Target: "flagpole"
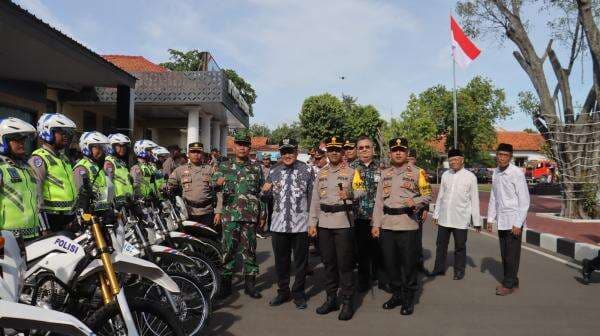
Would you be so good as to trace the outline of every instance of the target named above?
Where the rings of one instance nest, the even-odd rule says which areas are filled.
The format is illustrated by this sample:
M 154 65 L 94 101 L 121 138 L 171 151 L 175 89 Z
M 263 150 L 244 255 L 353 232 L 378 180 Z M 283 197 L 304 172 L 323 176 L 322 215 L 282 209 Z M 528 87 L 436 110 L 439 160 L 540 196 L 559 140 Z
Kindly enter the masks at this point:
M 457 120 L 457 102 L 456 81 L 456 70 L 455 72 L 456 62 L 454 56 L 453 58 L 453 109 L 454 131 L 454 148 L 458 149 L 457 139 L 458 141 Z M 454 49 L 453 52 L 454 54 Z

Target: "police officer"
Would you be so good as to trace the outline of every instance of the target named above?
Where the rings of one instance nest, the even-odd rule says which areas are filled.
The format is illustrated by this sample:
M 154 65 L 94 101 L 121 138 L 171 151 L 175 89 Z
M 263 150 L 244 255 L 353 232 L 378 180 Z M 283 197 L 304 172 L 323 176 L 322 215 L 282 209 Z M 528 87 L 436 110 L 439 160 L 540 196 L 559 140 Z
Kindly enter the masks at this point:
M 107 154 L 104 165 L 104 171 L 107 177 L 111 179 L 114 185 L 114 200 L 115 206 L 119 209 L 128 202 L 126 201 L 133 199 L 133 187 L 129 173 L 128 162 L 130 139 L 126 135 L 119 133 L 108 135 L 110 143 L 110 155 Z
M 351 165 L 357 158 L 357 154 L 356 145 L 355 141 L 351 140 L 346 140 L 344 143 L 343 148 L 346 162 Z
M 111 214 L 111 207 L 114 190 L 111 179 L 106 176 L 104 169 L 105 148 L 109 146 L 110 140 L 100 132 L 94 131 L 92 132 L 85 132 L 80 136 L 79 146 L 83 156 L 77 163 L 74 168 L 74 175 L 76 188 L 79 192 L 79 206 L 86 211 L 92 211 L 106 216 Z M 92 204 L 92 208 L 88 207 Z
M 425 173 L 422 169 L 408 163 L 408 141 L 403 138 L 396 138 L 389 141 L 391 167 L 383 170 L 376 194 L 372 233 L 373 237 L 379 237 L 384 261 L 390 279 L 393 292 L 392 298 L 382 305 L 384 309 L 392 309 L 402 304 L 401 315 L 412 315 L 414 308 L 414 293 L 418 290 L 417 273 L 417 238 L 419 226 L 417 215 L 420 209 L 428 205 L 431 200 L 431 189 L 427 181 Z
M 157 193 L 154 182 L 155 174 L 154 170 L 150 163 L 151 157 L 151 149 L 159 146 L 151 140 L 137 140 L 134 145 L 134 153 L 137 159 L 137 163 L 130 170 L 130 174 L 132 178 L 132 183 L 134 191 L 134 197 L 137 199 L 149 200 L 157 198 Z
M 43 200 L 41 208 L 45 223 L 54 232 L 66 229 L 75 219 L 74 210 L 77 193 L 71 164 L 64 152 L 69 146 L 76 127 L 75 123 L 65 116 L 58 113 L 46 113 L 41 116 L 37 124 L 38 135 L 42 142 L 42 146 L 33 152 L 29 164 L 35 173 L 37 185 Z
M 168 184 L 170 189 L 180 191 L 183 199 L 186 205 L 190 220 L 196 221 L 205 225 L 213 226 L 214 220 L 214 209 L 213 205 L 215 196 L 210 185 L 210 178 L 214 168 L 209 164 L 204 162 L 204 151 L 203 144 L 198 142 L 189 143 L 188 150 L 189 163 L 178 167 L 169 175 Z
M 25 240 L 36 238 L 39 234 L 38 199 L 38 191 L 33 172 L 26 162 L 26 149 L 25 142 L 35 137 L 35 129 L 32 125 L 16 118 L 9 117 L 0 121 L 0 208 L 0 230 L 8 230 L 17 233 Z
M 329 164 L 320 170 L 314 184 L 309 215 L 309 236 L 313 237 L 318 236 L 319 247 L 325 269 L 326 278 L 325 283 L 327 299 L 315 312 L 322 315 L 339 309 L 337 298 L 338 290 L 341 286 L 342 309 L 338 317 L 339 320 L 349 320 L 353 317 L 354 311 L 352 300 L 354 289 L 353 269 L 355 264 L 354 255 L 354 242 L 352 204 L 352 198 L 361 195 L 353 189 L 353 178 L 360 178 L 360 174 L 355 174 L 355 170 L 347 165 L 342 164 L 343 140 L 335 136 L 327 139 L 326 147 Z
M 239 249 L 242 255 L 244 265 L 245 293 L 251 297 L 257 299 L 263 297 L 255 287 L 256 276 L 259 270 L 256 258 L 256 227 L 259 223 L 264 227 L 266 207 L 259 197 L 264 181 L 260 165 L 251 162 L 249 156 L 251 143 L 249 135 L 243 131 L 237 131 L 234 137 L 234 147 L 235 159 L 225 162 L 221 162 L 211 179 L 211 185 L 221 194 L 217 197 L 222 198 L 222 209 L 221 214 L 215 216 L 217 221 L 222 221 L 224 262 L 222 277 L 222 287 L 221 291 L 223 299 L 231 294 L 231 281 L 235 264 L 235 257 Z
M 154 176 L 154 187 L 157 193 L 157 197 L 160 199 L 163 199 L 163 192 L 165 192 L 167 187 L 167 183 L 168 175 L 163 174 L 162 168 L 164 161 L 169 157 L 170 153 L 166 148 L 161 146 L 156 147 L 151 149 L 151 153 L 152 153 L 150 166 L 152 167 Z

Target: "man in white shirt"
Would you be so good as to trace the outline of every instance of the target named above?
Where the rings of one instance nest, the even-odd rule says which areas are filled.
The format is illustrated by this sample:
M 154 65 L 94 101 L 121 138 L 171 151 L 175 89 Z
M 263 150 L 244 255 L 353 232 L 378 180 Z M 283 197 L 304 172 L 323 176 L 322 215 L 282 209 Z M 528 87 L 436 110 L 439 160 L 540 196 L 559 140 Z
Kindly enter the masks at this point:
M 451 149 L 448 153 L 448 158 L 450 169 L 443 173 L 432 222 L 438 225 L 435 266 L 431 276 L 444 275 L 446 270 L 447 250 L 451 234 L 454 239 L 454 280 L 464 279 L 466 263 L 466 246 L 468 227 L 471 221 L 478 232 L 481 228 L 477 179 L 475 175 L 464 168 L 464 158 L 459 149 Z
M 504 276 L 502 283 L 496 287 L 496 295 L 505 296 L 511 294 L 519 285 L 518 272 L 520 260 L 522 227 L 524 227 L 530 203 L 529 191 L 523 171 L 511 163 L 513 148 L 510 144 L 500 143 L 496 152 L 497 167 L 493 174 L 488 211 L 488 223 L 497 223 Z

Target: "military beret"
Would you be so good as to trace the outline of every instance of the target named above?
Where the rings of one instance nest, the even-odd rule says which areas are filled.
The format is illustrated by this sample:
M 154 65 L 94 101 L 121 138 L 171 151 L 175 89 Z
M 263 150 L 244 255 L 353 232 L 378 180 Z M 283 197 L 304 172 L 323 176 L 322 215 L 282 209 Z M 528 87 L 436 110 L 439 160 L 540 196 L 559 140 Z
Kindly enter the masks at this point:
M 283 138 L 279 143 L 279 148 L 280 150 L 285 149 L 296 149 L 297 147 L 297 142 L 295 139 L 289 138 Z
M 501 151 L 508 152 L 512 154 L 513 152 L 513 146 L 510 144 L 504 143 L 500 143 L 497 148 L 497 151 Z
M 463 155 L 459 149 L 453 148 L 448 151 L 448 158 L 460 156 L 461 158 Z
M 193 142 L 188 145 L 188 150 L 191 151 L 202 151 L 203 153 L 204 149 L 203 144 L 199 142 Z
M 250 135 L 246 132 L 242 130 L 239 130 L 235 133 L 234 138 L 234 142 L 236 143 L 251 144 L 251 139 Z
M 408 142 L 406 138 L 394 138 L 389 141 L 389 146 L 390 150 L 396 148 L 400 147 L 398 148 L 408 149 Z
M 354 149 L 356 145 L 356 143 L 350 140 L 346 140 L 344 143 L 343 148 L 346 149 Z
M 333 136 L 329 138 L 328 137 L 325 141 L 325 144 L 326 148 L 333 147 L 342 148 L 344 141 L 341 137 Z

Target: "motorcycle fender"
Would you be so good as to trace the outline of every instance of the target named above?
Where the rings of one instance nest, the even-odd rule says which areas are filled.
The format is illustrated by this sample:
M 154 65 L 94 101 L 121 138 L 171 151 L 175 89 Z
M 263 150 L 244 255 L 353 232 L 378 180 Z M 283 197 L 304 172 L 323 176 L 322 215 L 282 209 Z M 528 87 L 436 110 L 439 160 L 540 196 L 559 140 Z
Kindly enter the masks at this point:
M 3 300 L 0 306 L 0 328 L 20 329 L 28 330 L 37 329 L 65 335 L 90 336 L 94 334 L 86 325 L 71 315 L 60 312 L 33 306 L 5 301 Z
M 182 225 L 185 227 L 194 227 L 203 230 L 207 231 L 211 234 L 216 235 L 218 234 L 214 229 L 208 226 L 197 222 L 186 220 L 187 221 L 183 221 Z
M 111 259 L 116 272 L 118 273 L 133 274 L 141 276 L 151 281 L 173 293 L 179 293 L 180 291 L 178 286 L 162 269 L 153 263 L 142 259 L 125 255 L 114 251 L 111 255 Z M 80 275 L 78 279 L 82 280 L 94 274 L 104 271 L 103 265 L 99 259 L 95 259 L 88 265 Z

